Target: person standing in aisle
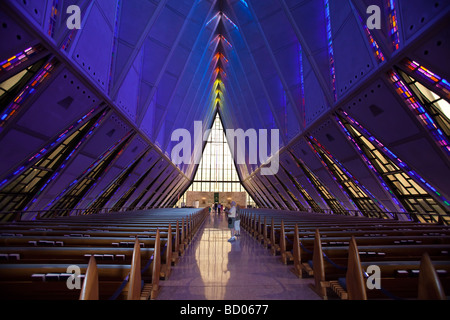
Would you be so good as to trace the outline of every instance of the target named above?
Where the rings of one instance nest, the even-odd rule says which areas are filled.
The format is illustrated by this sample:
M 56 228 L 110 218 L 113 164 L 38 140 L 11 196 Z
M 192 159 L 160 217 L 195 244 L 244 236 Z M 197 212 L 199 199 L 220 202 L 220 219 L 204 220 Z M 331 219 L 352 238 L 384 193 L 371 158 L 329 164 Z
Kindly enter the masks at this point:
M 240 237 L 240 216 L 239 211 L 238 213 L 236 209 L 235 227 L 235 236 Z
M 227 241 L 231 242 L 236 240 L 235 231 L 235 224 L 237 211 L 236 206 L 236 202 L 234 201 L 232 202 L 231 203 L 231 207 L 228 213 L 228 226 L 231 232 L 231 238 Z

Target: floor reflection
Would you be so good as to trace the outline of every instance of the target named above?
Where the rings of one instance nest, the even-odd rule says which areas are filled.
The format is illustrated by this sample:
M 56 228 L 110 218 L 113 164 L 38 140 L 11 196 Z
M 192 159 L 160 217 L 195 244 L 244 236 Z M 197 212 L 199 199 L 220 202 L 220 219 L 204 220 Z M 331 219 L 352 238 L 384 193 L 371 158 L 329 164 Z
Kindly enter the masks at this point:
M 165 300 L 250 300 L 264 300 L 281 299 L 286 300 L 309 299 L 319 298 L 307 286 L 312 283 L 313 279 L 298 279 L 289 271 L 289 267 L 284 265 L 279 261 L 279 257 L 274 257 L 256 241 L 243 231 L 242 236 L 236 241 L 231 243 L 227 241 L 231 236 L 225 216 L 212 213 L 177 265 L 173 269 L 170 279 L 161 283 L 162 289 L 158 299 Z
M 221 300 L 225 297 L 226 285 L 230 277 L 230 273 L 227 268 L 228 262 L 228 254 L 231 250 L 231 245 L 227 240 L 229 237 L 229 231 L 213 228 L 205 228 L 195 252 L 195 257 L 200 274 L 200 275 L 205 286 L 205 299 Z

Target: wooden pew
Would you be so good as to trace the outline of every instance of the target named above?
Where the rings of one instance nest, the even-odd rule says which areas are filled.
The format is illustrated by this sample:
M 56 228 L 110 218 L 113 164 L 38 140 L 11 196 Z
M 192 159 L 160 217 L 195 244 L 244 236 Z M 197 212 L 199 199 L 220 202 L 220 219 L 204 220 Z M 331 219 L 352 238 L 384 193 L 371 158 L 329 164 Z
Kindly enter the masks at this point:
M 205 209 L 187 216 L 185 225 L 184 218 L 180 229 L 179 222 L 180 215 L 175 214 L 169 219 L 165 216 L 158 219 L 149 219 L 130 214 L 114 215 L 115 219 L 108 219 L 112 216 L 102 217 L 66 217 L 62 219 L 41 220 L 37 223 L 23 221 L 0 226 L 3 233 L 0 237 L 0 259 L 6 256 L 6 261 L 0 261 L 0 270 L 10 278 L 0 278 L 1 286 L 10 292 L 25 291 L 37 294 L 40 283 L 32 281 L 31 274 L 45 274 L 49 271 L 66 278 L 63 261 L 78 262 L 81 269 L 86 271 L 88 267 L 85 261 L 90 253 L 91 266 L 95 264 L 100 281 L 100 298 L 106 298 L 119 283 L 123 294 L 127 293 L 132 300 L 137 298 L 136 288 L 139 278 L 137 274 L 139 260 L 143 263 L 148 262 L 142 270 L 142 278 L 145 282 L 140 298 L 154 299 L 158 295 L 160 278 L 167 279 L 171 272 L 171 265 L 177 261 L 179 256 L 189 244 L 205 219 Z M 73 297 L 61 281 L 46 283 L 48 290 L 42 296 L 53 293 L 60 296 L 56 298 Z M 131 266 L 122 265 L 130 260 L 130 237 L 112 237 L 126 234 L 127 230 L 135 237 Z M 125 256 L 123 260 L 108 261 L 104 260 L 95 261 L 95 257 L 104 257 Z M 72 230 L 79 231 L 81 236 L 70 236 Z M 172 221 L 177 225 L 174 235 L 172 228 Z M 46 264 L 29 263 L 46 260 Z M 23 250 L 22 256 L 17 255 L 17 250 Z M 61 233 L 68 233 L 67 238 Z M 128 278 L 124 278 L 126 270 Z M 161 258 L 161 248 L 164 254 Z M 21 260 L 13 261 L 16 257 Z M 162 228 L 163 234 L 158 227 Z M 152 259 L 148 260 L 150 254 Z
M 428 254 L 424 253 L 419 263 L 410 262 L 410 266 L 404 265 L 400 266 L 403 268 L 408 268 L 412 266 L 419 266 L 419 275 L 417 279 L 406 278 L 395 282 L 405 285 L 406 281 L 410 281 L 411 289 L 417 289 L 417 299 L 422 300 L 447 300 L 445 292 L 440 279 L 432 262 Z M 370 291 L 368 292 L 366 284 L 366 279 L 363 266 L 369 263 L 362 264 L 359 258 L 358 248 L 355 240 L 353 239 L 349 250 L 348 269 L 346 276 L 346 284 L 345 289 L 341 287 L 340 290 L 346 290 L 347 294 L 343 296 L 351 300 L 367 300 L 370 295 Z M 450 271 L 450 263 L 448 261 L 437 263 L 439 268 L 446 268 L 447 271 Z M 386 282 L 394 279 L 380 278 L 381 286 L 386 286 Z M 393 290 L 396 286 L 390 281 L 390 289 Z M 450 279 L 447 278 L 447 283 L 450 283 Z M 439 265 L 441 263 L 445 265 Z
M 418 294 L 418 300 L 447 300 L 444 289 L 429 256 L 426 252 L 424 254 L 421 261 L 419 277 Z
M 315 277 L 314 290 L 325 299 L 327 298 L 327 288 L 332 288 L 343 299 L 348 299 L 348 293 L 339 286 L 333 278 L 325 279 L 329 274 L 321 271 L 326 271 L 330 267 L 316 268 L 312 269 L 309 263 L 303 263 L 313 257 L 312 266 L 325 266 L 323 259 L 324 249 L 335 261 L 335 267 L 340 267 L 347 272 L 349 267 L 345 268 L 337 263 L 348 263 L 350 258 L 348 253 L 355 250 L 357 241 L 362 243 L 361 250 L 369 249 L 368 254 L 364 255 L 363 265 L 370 263 L 382 265 L 382 272 L 393 272 L 397 269 L 406 266 L 413 268 L 417 265 L 417 261 L 407 261 L 419 259 L 424 250 L 434 255 L 434 259 L 447 259 L 443 261 L 439 261 L 442 271 L 446 271 L 450 246 L 450 228 L 437 225 L 428 225 L 409 222 L 385 221 L 354 218 L 338 219 L 318 214 L 313 217 L 293 217 L 282 213 L 276 217 L 266 214 L 263 218 L 271 218 L 272 222 L 269 227 L 265 222 L 261 229 L 269 228 L 269 239 L 262 239 L 261 243 L 270 242 L 272 255 L 280 252 L 282 263 L 293 262 L 294 266 L 292 270 L 297 276 L 301 277 L 305 274 Z M 415 281 L 410 279 L 393 279 L 389 278 L 382 278 L 388 285 L 395 289 L 396 284 L 404 283 L 410 286 Z M 245 212 L 246 226 L 252 225 L 257 220 Z M 324 241 L 328 247 L 323 248 L 320 239 L 323 227 Z M 390 261 L 386 261 L 386 256 L 383 250 L 387 250 Z M 359 299 L 363 298 L 361 291 L 355 296 Z M 315 237 L 312 239 L 312 231 L 315 227 Z M 381 256 L 373 256 L 373 252 L 377 253 Z M 273 241 L 279 238 L 279 244 Z M 261 214 L 257 218 L 261 222 Z M 345 253 L 346 257 L 338 257 Z M 392 259 L 401 259 L 393 262 Z M 320 234 L 317 226 L 321 228 Z M 314 246 L 310 245 L 314 240 Z M 350 273 L 354 274 L 354 270 Z
M 128 291 L 127 300 L 140 300 L 142 287 L 141 280 L 141 262 L 140 247 L 139 240 L 136 238 L 133 254 L 130 274 L 129 278 Z M 156 247 L 155 250 L 156 252 Z
M 315 281 L 315 289 L 325 300 L 327 296 L 325 290 L 320 289 L 330 287 L 330 281 L 338 279 L 344 272 L 344 265 L 350 265 L 348 258 L 356 259 L 353 255 L 350 255 L 355 248 L 359 250 L 357 260 L 360 262 L 362 252 L 373 252 L 363 261 L 366 263 L 370 262 L 374 265 L 389 261 L 403 261 L 405 262 L 417 260 L 423 253 L 427 252 L 432 255 L 437 259 L 444 259 L 450 261 L 450 256 L 440 254 L 444 251 L 448 250 L 450 246 L 445 244 L 441 245 L 403 245 L 373 246 L 362 246 L 356 247 L 356 241 L 353 236 L 349 247 L 331 247 L 323 248 L 321 242 L 319 230 L 317 230 L 316 234 L 313 258 L 313 273 Z M 327 258 L 327 264 L 324 261 L 325 254 Z
M 86 273 L 85 279 L 81 291 L 79 300 L 99 300 L 99 290 L 98 271 L 95 259 L 93 256 L 91 256 Z
M 86 274 L 82 291 L 80 295 L 80 299 L 98 299 L 98 292 L 99 288 L 104 291 L 103 296 L 111 296 L 120 284 L 126 282 L 126 286 L 123 286 L 122 292 L 117 292 L 128 299 L 142 299 L 155 298 L 159 290 L 160 266 L 160 250 L 159 235 L 157 235 L 155 251 L 152 256 L 151 263 L 152 268 L 145 270 L 141 270 L 141 258 L 139 241 L 137 238 L 135 243 L 131 265 L 96 265 L 94 256 L 91 256 L 88 266 L 79 264 L 81 271 L 86 270 Z M 34 264 L 20 264 L 0 265 L 1 274 L 0 277 L 0 286 L 7 291 L 3 294 L 13 294 L 15 285 L 20 288 L 35 287 L 32 275 L 38 275 L 44 272 L 48 275 L 65 274 L 68 264 L 60 264 L 49 263 L 40 265 Z M 60 284 L 59 293 L 64 289 L 65 282 Z M 141 279 L 147 281 L 143 289 L 141 286 Z M 41 281 L 40 286 L 44 289 L 47 287 Z M 93 290 L 97 291 L 97 294 L 90 292 Z M 50 290 L 55 286 L 48 286 Z M 65 289 L 69 294 L 69 289 Z

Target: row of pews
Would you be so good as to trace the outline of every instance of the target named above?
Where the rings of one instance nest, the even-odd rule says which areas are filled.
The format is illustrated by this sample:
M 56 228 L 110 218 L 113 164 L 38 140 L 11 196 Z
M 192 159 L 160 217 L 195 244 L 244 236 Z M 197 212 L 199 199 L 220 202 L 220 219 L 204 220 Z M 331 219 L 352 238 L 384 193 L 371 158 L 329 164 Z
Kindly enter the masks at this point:
M 172 268 L 183 254 L 208 214 L 205 209 L 158 209 L 132 212 L 101 214 L 15 222 L 0 225 L 0 299 L 11 300 L 77 300 L 147 300 L 156 298 L 160 288 L 160 281 L 169 278 Z
M 251 235 L 274 255 L 280 256 L 281 261 L 285 264 L 293 264 L 292 271 L 299 277 L 314 277 L 313 290 L 324 299 L 362 300 L 373 299 L 407 300 L 418 299 L 446 300 L 450 295 L 450 227 L 436 224 L 423 224 L 406 221 L 341 216 L 325 214 L 316 214 L 260 209 L 241 209 L 241 227 Z

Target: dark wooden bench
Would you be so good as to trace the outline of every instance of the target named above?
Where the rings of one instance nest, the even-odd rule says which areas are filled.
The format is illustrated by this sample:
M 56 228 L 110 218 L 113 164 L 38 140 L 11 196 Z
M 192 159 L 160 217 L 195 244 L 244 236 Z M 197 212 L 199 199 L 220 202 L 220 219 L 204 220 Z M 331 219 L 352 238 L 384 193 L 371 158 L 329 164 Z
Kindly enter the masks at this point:
M 92 255 L 87 263 L 77 265 L 85 276 L 83 282 L 83 289 L 80 294 L 80 298 L 93 299 L 97 298 L 108 299 L 113 296 L 124 299 L 140 299 L 143 293 L 145 298 L 156 298 L 159 288 L 161 261 L 161 251 L 159 245 L 159 235 L 157 235 L 155 247 L 151 255 L 149 250 L 142 256 L 139 240 L 135 240 L 135 245 L 132 253 L 131 264 L 107 264 L 97 265 L 97 259 Z M 67 269 L 72 263 L 56 263 L 51 260 L 45 264 L 22 263 L 16 263 L 0 264 L 0 285 L 2 289 L 0 295 L 3 299 L 14 299 L 18 297 L 25 298 L 31 294 L 33 299 L 64 298 L 73 298 L 74 292 L 68 289 L 66 283 L 69 276 Z M 96 274 L 96 278 L 94 285 L 88 275 Z M 90 290 L 96 290 L 97 294 L 92 294 Z M 34 296 L 38 290 L 39 296 Z M 147 293 L 149 286 L 151 290 Z M 48 282 L 52 285 L 47 286 Z M 99 297 L 99 289 L 101 294 Z
M 315 280 L 314 290 L 323 298 L 327 299 L 327 289 L 330 288 L 343 299 L 348 299 L 346 275 L 349 269 L 350 261 L 351 241 L 358 242 L 359 248 L 357 253 L 359 261 L 364 265 L 380 265 L 385 291 L 371 292 L 369 298 L 388 298 L 385 293 L 391 291 L 409 298 L 418 298 L 417 284 L 420 272 L 419 263 L 426 256 L 436 262 L 444 287 L 448 289 L 450 285 L 448 280 L 450 260 L 450 228 L 445 226 L 388 220 L 334 216 L 319 214 L 300 214 L 270 211 L 262 214 L 257 213 L 243 213 L 243 228 L 271 251 L 274 256 L 279 254 L 283 263 L 293 263 L 293 272 L 299 276 L 313 276 Z M 413 269 L 403 270 L 406 264 Z M 405 273 L 410 276 L 404 278 Z
M 149 213 L 127 213 L 42 219 L 35 221 L 19 221 L 0 226 L 0 285 L 2 289 L 0 295 L 6 299 L 47 298 L 54 299 L 74 299 L 74 291 L 68 289 L 65 282 L 68 276 L 66 272 L 68 265 L 79 265 L 84 276 L 83 289 L 79 295 L 79 299 L 107 299 L 112 297 L 122 299 L 155 299 L 159 289 L 159 280 L 168 278 L 174 265 L 191 241 L 207 215 L 207 210 L 202 210 L 191 210 L 192 214 L 185 214 L 184 210 L 171 211 L 163 210 L 153 210 Z

